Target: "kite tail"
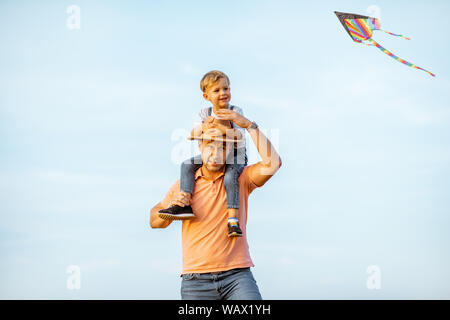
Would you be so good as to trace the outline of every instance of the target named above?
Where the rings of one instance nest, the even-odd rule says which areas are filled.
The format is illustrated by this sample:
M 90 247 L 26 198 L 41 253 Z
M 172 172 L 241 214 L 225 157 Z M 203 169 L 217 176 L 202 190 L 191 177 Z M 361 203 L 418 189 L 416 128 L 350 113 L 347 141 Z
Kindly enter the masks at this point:
M 391 35 L 399 37 L 401 37 L 407 40 L 411 40 L 411 39 L 405 36 L 398 34 L 396 34 L 380 29 L 379 30 Z
M 355 42 L 369 46 L 375 46 L 373 44 L 367 43 L 357 39 L 353 39 L 354 42 L 355 40 Z
M 432 73 L 407 61 L 402 59 L 395 55 L 391 52 L 387 50 L 372 39 L 370 38 L 366 40 L 370 41 L 374 46 L 375 46 L 379 49 L 386 54 L 390 56 L 396 60 L 410 67 L 425 71 L 426 72 L 430 75 L 434 77 L 436 76 Z

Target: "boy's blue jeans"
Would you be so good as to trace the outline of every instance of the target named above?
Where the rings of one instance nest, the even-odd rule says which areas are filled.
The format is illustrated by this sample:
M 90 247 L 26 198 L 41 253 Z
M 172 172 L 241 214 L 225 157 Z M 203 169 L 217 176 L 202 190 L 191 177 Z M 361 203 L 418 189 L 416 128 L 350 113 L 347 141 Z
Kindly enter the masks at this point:
M 227 198 L 227 208 L 239 208 L 240 198 L 238 179 L 248 161 L 246 153 L 246 148 L 239 148 L 230 153 L 229 158 L 226 162 L 226 165 L 224 177 L 224 182 Z M 183 162 L 181 166 L 180 191 L 188 192 L 193 194 L 195 179 L 194 180 L 195 173 L 202 165 L 201 155 L 198 155 Z
M 250 269 L 251 268 L 241 268 L 222 272 L 210 273 L 192 273 L 182 275 L 181 292 L 181 296 L 182 300 L 262 300 L 262 299 L 259 289 Z

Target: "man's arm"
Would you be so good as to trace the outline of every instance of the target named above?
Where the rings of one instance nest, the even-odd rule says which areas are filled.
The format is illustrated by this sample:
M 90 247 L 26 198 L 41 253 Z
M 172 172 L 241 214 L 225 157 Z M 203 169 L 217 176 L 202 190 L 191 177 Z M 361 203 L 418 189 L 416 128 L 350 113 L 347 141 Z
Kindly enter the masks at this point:
M 260 155 L 262 160 L 254 165 L 250 166 L 248 172 L 250 180 L 254 182 L 257 186 L 261 186 L 275 174 L 282 164 L 280 156 L 272 145 L 269 139 L 257 128 L 251 128 L 253 123 L 249 120 L 236 112 L 226 109 L 221 109 L 216 112 L 220 120 L 231 120 L 239 126 L 247 129 Z
M 253 141 L 262 160 L 254 165 L 249 167 L 248 173 L 250 180 L 254 182 L 257 186 L 261 186 L 271 178 L 278 170 L 281 166 L 282 162 L 280 157 L 268 138 L 259 130 L 259 128 L 254 129 L 250 128 L 251 124 L 246 128 L 247 129 Z
M 168 220 L 162 219 L 158 216 L 159 210 L 168 208 L 170 206 L 177 205 L 183 207 L 190 204 L 191 198 L 190 194 L 179 190 L 180 186 L 178 182 L 173 185 L 168 192 L 163 200 L 152 208 L 150 212 L 150 226 L 153 228 L 165 228 L 170 225 L 172 221 Z
M 170 224 L 172 221 L 159 218 L 158 213 L 158 211 L 165 208 L 160 202 L 151 209 L 150 214 L 150 224 L 151 228 L 165 228 L 170 225 Z

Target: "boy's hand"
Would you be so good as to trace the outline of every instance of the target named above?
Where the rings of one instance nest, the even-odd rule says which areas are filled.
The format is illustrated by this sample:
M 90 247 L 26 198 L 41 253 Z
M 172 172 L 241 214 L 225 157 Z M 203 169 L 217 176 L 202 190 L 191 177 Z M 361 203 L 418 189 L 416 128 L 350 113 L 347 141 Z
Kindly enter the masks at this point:
M 248 128 L 252 123 L 252 122 L 238 113 L 232 110 L 226 109 L 220 109 L 214 113 L 216 114 L 218 119 L 223 120 L 230 120 L 234 122 L 237 125 L 242 128 Z
M 172 198 L 172 199 L 169 204 L 169 206 L 172 206 L 177 205 L 183 207 L 189 205 L 190 205 L 191 198 L 191 194 L 183 191 L 182 191 L 178 193 Z

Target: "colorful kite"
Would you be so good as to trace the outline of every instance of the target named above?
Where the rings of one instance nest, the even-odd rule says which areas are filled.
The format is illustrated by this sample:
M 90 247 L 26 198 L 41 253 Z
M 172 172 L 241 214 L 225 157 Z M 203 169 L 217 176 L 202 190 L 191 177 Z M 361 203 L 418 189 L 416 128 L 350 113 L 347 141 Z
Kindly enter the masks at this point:
M 342 24 L 352 39 L 356 42 L 365 44 L 369 46 L 375 46 L 386 54 L 390 56 L 400 62 L 406 65 L 417 69 L 422 70 L 434 77 L 435 75 L 432 73 L 409 62 L 402 59 L 392 53 L 383 47 L 371 38 L 374 30 L 378 30 L 383 31 L 391 35 L 401 37 L 405 39 L 410 40 L 410 39 L 402 35 L 392 33 L 380 29 L 380 23 L 378 19 L 360 15 L 356 14 L 337 12 L 335 10 L 335 13 Z M 369 43 L 363 42 L 368 41 Z

